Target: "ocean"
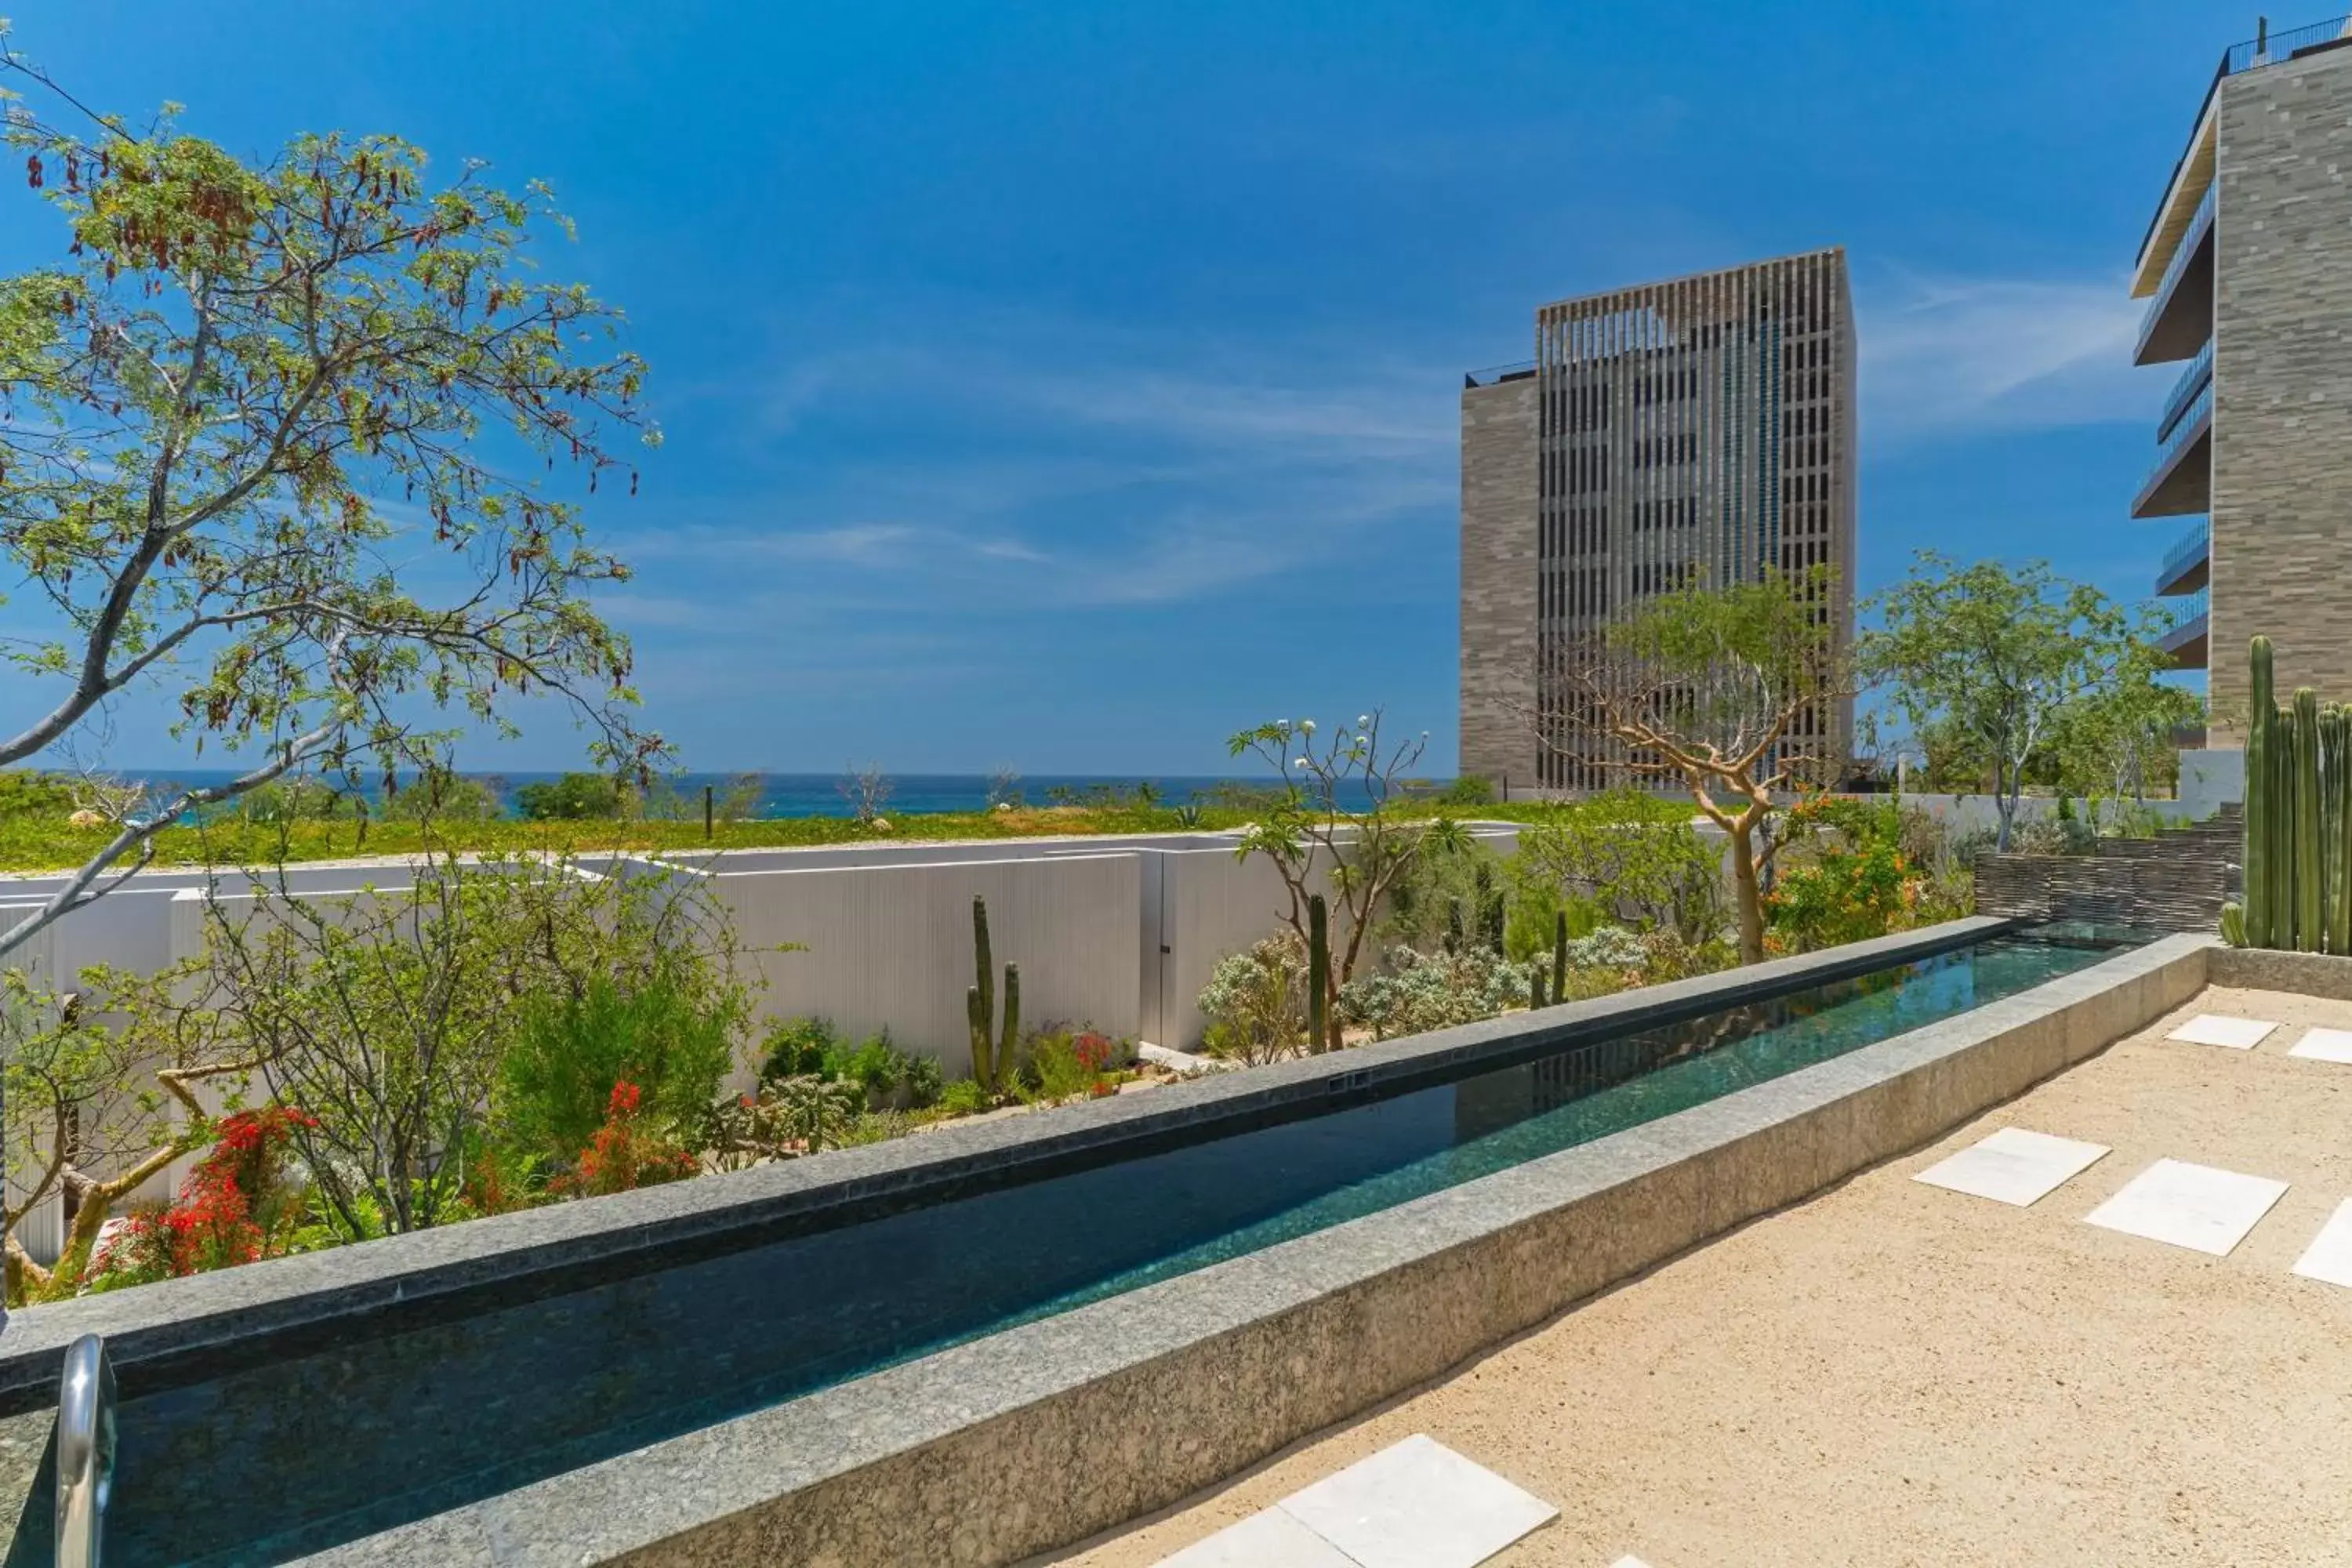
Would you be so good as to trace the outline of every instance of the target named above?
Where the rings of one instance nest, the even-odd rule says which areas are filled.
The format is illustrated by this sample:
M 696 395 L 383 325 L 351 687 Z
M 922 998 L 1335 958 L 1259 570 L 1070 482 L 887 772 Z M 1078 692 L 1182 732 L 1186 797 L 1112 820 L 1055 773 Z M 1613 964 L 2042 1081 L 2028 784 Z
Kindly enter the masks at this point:
M 1016 787 L 1024 804 L 1034 806 L 1054 804 L 1056 790 L 1082 796 L 1103 789 L 1128 793 L 1142 783 L 1150 784 L 1164 805 L 1213 802 L 1220 785 L 1263 790 L 1276 782 L 1268 777 L 1094 775 L 1023 775 Z M 894 813 L 972 812 L 986 809 L 992 782 L 990 774 L 888 774 L 890 792 L 881 809 L 886 816 Z M 855 815 L 842 792 L 843 775 L 809 773 L 761 773 L 761 792 L 753 815 L 763 819 Z M 160 790 L 173 785 L 217 784 L 235 775 L 226 769 L 124 771 L 119 777 Z M 468 773 L 465 776 L 488 781 L 510 805 L 515 791 L 527 784 L 554 781 L 562 775 L 553 772 Z M 744 773 L 688 773 L 672 781 L 679 794 L 698 802 L 706 784 L 724 795 Z M 1343 804 L 1359 810 L 1365 802 L 1360 780 L 1343 793 Z M 1428 781 L 1435 788 L 1449 781 Z

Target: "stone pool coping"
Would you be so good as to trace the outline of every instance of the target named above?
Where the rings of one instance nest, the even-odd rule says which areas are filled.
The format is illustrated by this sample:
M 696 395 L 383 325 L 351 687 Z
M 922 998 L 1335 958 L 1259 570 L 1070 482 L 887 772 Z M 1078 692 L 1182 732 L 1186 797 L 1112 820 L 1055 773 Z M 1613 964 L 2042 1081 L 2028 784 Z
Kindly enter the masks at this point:
M 512 1568 L 791 1562 L 817 1567 L 1012 1563 L 1164 1507 L 1702 1241 L 1918 1144 L 2097 1051 L 2190 997 L 2204 984 L 2210 936 L 2172 936 L 2008 998 L 1642 1126 L 1205 1269 L 1000 1333 L 320 1553 L 308 1563 Z
M 1972 917 L 1905 933 L 1546 1010 L 1539 1026 L 1524 1014 L 1023 1116 L 988 1120 L 797 1161 L 515 1214 L 19 1310 L 0 1333 L 0 1416 L 53 1403 L 65 1348 L 83 1332 L 103 1334 L 126 1394 L 504 1302 L 572 1289 L 664 1263 L 732 1250 L 964 1192 L 983 1190 L 1297 1116 L 1458 1075 L 1468 1063 L 1500 1065 L 1550 1053 L 1587 1038 L 1666 1024 L 1955 949 L 2018 927 L 2016 920 Z

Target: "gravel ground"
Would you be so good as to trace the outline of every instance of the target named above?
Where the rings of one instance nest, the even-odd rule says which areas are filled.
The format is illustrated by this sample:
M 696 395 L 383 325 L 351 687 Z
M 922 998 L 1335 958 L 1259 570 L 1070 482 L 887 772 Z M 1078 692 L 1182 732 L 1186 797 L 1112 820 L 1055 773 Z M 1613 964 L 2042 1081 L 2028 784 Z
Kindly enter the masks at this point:
M 2352 1564 L 2352 1291 L 2294 1277 L 2289 1268 L 2352 1185 L 2352 1068 L 2287 1058 L 2303 1024 L 2352 1027 L 2352 1003 L 2216 988 L 2158 1024 L 1943 1139 L 1656 1268 L 1357 1421 L 1328 1431 L 1178 1508 L 1042 1562 L 1140 1568 L 1368 1454 L 1423 1431 L 1560 1507 L 1560 1519 L 1489 1562 L 1492 1568 L 1601 1568 L 1632 1552 L 1656 1568 L 1850 1564 L 2214 1565 Z M 2079 1223 L 2141 1169 L 2164 1155 L 2290 1182 L 2290 1191 L 2230 1258 L 2216 1258 Z M 1913 1183 L 1912 1173 L 2008 1124 L 2111 1145 L 2113 1153 L 2028 1210 Z M 2198 1011 L 2274 1019 L 2286 1025 L 2250 1053 L 2164 1041 L 2165 1032 Z

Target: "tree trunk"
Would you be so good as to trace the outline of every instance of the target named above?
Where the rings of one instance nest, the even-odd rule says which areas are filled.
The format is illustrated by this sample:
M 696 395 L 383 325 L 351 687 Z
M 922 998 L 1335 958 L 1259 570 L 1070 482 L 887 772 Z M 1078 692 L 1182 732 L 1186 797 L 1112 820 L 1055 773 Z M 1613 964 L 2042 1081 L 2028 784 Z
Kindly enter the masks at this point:
M 1754 823 L 1744 816 L 1727 829 L 1731 847 L 1741 963 L 1755 964 L 1765 960 L 1764 919 L 1759 875 L 1755 858 Z

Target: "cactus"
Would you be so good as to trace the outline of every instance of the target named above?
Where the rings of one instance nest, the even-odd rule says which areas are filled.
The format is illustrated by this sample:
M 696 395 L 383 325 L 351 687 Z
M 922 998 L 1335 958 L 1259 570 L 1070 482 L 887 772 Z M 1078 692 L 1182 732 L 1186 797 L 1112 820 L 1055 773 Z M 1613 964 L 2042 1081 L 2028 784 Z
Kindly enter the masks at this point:
M 1550 993 L 1555 1002 L 1564 999 L 1568 956 L 1568 918 L 1565 910 L 1556 910 L 1555 917 Z
M 1009 1076 L 1015 1065 L 1019 1033 L 1021 1009 L 1019 972 L 1017 963 L 1009 963 L 1004 967 L 1004 1001 L 1002 1035 L 996 1058 L 999 1072 Z
M 2220 933 L 2230 946 L 2242 948 L 2247 945 L 2244 907 L 2237 901 L 2228 901 L 2222 905 L 2220 920 Z
M 1004 965 L 1004 1009 L 1001 1039 L 995 1036 L 995 984 L 992 944 L 984 900 L 977 895 L 972 900 L 976 983 L 967 990 L 967 1011 L 974 1080 L 989 1094 L 998 1093 L 1015 1066 L 1018 1039 L 1019 997 L 1017 963 Z
M 1547 972 L 1545 963 L 1539 957 L 1529 961 L 1529 1010 L 1539 1010 L 1551 1005 L 1551 999 L 1548 996 L 1546 988 Z
M 2267 763 L 2269 718 L 2273 705 L 2273 646 L 2266 637 L 2256 636 L 2250 643 L 2250 699 L 2244 757 L 2246 771 L 2243 824 L 2242 889 L 2245 930 L 2250 946 L 2268 946 L 2272 939 L 2270 917 L 2271 867 L 2268 831 L 2270 825 L 2270 796 Z
M 2333 784 L 2329 820 L 2334 826 L 2326 858 L 2336 894 L 2328 928 L 2327 951 L 2338 954 L 2352 954 L 2352 707 L 2338 707 L 2336 710 Z
M 992 1034 L 994 1016 L 994 978 L 992 946 L 984 899 L 975 895 L 972 904 L 976 984 L 968 989 L 967 1007 L 971 1037 L 971 1051 L 974 1079 L 986 1089 L 993 1090 L 995 1079 Z
M 1310 1050 L 1318 1052 L 1331 1048 L 1328 1012 L 1330 969 L 1328 909 L 1325 898 L 1318 893 L 1308 899 L 1309 931 L 1307 983 Z
M 1450 956 L 1458 955 L 1462 951 L 1465 936 L 1465 924 L 1462 904 L 1460 899 L 1448 899 L 1447 932 L 1444 942 L 1444 951 Z
M 2305 686 L 2295 690 L 2293 705 L 2294 776 L 2292 797 L 2294 803 L 2292 863 L 2295 868 L 2294 946 L 2299 952 L 2317 951 L 2323 935 L 2322 914 L 2323 862 L 2320 841 L 2321 800 L 2317 695 L 2314 689 Z

